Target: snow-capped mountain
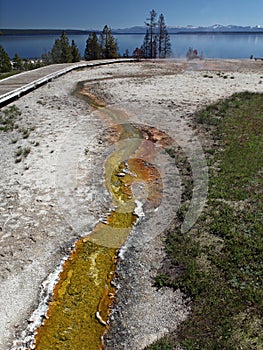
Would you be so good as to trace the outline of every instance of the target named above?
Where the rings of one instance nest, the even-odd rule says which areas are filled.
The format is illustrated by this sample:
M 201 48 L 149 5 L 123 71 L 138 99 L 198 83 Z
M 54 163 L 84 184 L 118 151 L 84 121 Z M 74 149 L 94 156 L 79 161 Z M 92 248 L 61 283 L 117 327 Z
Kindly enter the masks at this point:
M 263 33 L 263 25 L 248 26 L 226 25 L 216 24 L 209 26 L 196 26 L 190 24 L 186 26 L 169 26 L 167 27 L 170 34 L 189 33 L 227 33 L 231 32 L 236 33 L 243 32 L 245 33 L 250 32 L 254 33 L 256 32 Z M 134 27 L 118 29 L 112 29 L 113 33 L 117 34 L 122 32 L 123 34 L 128 33 L 140 34 L 145 33 L 147 27 L 143 26 L 136 26 Z

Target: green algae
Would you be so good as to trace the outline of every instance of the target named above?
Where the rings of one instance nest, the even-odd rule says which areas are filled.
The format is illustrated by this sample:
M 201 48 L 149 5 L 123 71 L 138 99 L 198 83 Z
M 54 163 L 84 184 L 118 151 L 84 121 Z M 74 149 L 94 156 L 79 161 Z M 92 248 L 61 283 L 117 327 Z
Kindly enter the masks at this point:
M 75 349 L 86 350 L 88 345 L 88 349 L 92 350 L 100 349 L 101 339 L 105 331 L 105 325 L 95 315 L 99 315 L 100 319 L 106 323 L 108 316 L 108 312 L 112 299 L 111 297 L 114 293 L 114 287 L 109 283 L 112 279 L 116 262 L 115 255 L 117 249 L 99 246 L 89 240 L 82 239 L 77 243 L 73 253 L 65 264 L 58 284 L 54 292 L 54 296 L 49 306 L 50 306 L 44 326 L 39 328 L 36 343 L 36 349 L 40 350 L 69 349 Z
M 120 136 L 114 151 L 105 162 L 105 186 L 112 195 L 113 202 L 115 209 L 109 213 L 105 222 L 97 224 L 92 233 L 88 236 L 77 241 L 69 258 L 64 264 L 60 279 L 54 290 L 53 297 L 49 304 L 49 309 L 43 324 L 37 331 L 35 342 L 35 349 L 40 350 L 95 350 L 102 349 L 103 345 L 102 338 L 108 328 L 108 322 L 111 304 L 113 300 L 115 289 L 112 285 L 112 281 L 116 267 L 116 258 L 118 250 L 124 243 L 128 236 L 132 227 L 138 218 L 134 213 L 135 205 L 135 199 L 131 190 L 131 184 L 135 178 L 127 174 L 128 164 L 126 160 L 130 158 L 140 146 L 142 137 L 141 132 L 133 126 L 122 119 L 123 112 L 103 107 L 103 104 L 94 98 L 85 96 L 86 100 L 92 107 L 96 108 L 103 117 L 119 124 Z

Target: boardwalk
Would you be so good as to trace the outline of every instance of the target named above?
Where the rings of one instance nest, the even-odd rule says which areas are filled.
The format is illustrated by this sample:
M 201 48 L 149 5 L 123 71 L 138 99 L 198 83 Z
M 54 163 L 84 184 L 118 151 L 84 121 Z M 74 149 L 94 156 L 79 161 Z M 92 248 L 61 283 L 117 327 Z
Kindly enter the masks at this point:
M 108 64 L 125 62 L 130 61 L 134 61 L 134 59 L 118 59 L 114 60 L 112 59 L 110 60 L 86 61 L 75 63 L 56 64 L 43 67 L 33 70 L 24 72 L 10 77 L 2 80 L 0 80 L 0 108 L 15 100 L 16 99 L 53 79 L 73 70 L 82 68 Z

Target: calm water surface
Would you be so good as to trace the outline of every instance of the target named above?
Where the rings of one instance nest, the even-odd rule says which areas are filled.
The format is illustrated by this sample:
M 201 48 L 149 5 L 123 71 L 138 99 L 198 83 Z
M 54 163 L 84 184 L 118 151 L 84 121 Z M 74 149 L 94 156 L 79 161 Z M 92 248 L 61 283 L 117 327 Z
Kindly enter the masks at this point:
M 263 57 L 263 35 L 257 34 L 180 34 L 178 35 L 170 35 L 171 42 L 172 46 L 173 56 L 178 58 L 185 57 L 188 48 L 191 47 L 198 50 L 198 53 L 203 53 L 205 58 L 248 58 L 252 54 L 256 57 Z M 33 35 L 29 36 L 0 36 L 0 43 L 4 48 L 10 57 L 13 58 L 16 52 L 20 57 L 29 58 L 41 57 L 42 54 L 50 51 L 55 41 L 59 36 L 51 35 Z M 144 34 L 126 35 L 114 35 L 118 43 L 118 51 L 122 56 L 127 48 L 131 55 L 136 47 L 140 47 L 143 41 Z M 83 56 L 88 35 L 68 35 L 69 41 L 74 40 L 80 51 Z

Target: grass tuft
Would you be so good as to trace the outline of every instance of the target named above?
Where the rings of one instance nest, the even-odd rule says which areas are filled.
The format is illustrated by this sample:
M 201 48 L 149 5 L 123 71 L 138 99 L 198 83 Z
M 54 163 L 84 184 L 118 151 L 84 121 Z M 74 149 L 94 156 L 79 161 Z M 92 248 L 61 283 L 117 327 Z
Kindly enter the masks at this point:
M 167 345 L 174 349 L 179 345 L 188 350 L 205 349 L 263 349 L 262 313 L 263 307 L 263 273 L 262 256 L 263 248 L 262 231 L 262 174 L 263 94 L 244 92 L 212 105 L 199 112 L 195 117 L 197 123 L 201 124 L 217 142 L 207 150 L 210 167 L 210 175 L 209 190 L 206 208 L 193 228 L 186 234 L 181 234 L 180 225 L 183 221 L 185 210 L 178 212 L 178 224 L 168 233 L 166 241 L 167 256 L 171 265 L 168 269 L 164 266 L 155 280 L 155 285 L 159 288 L 166 286 L 179 288 L 192 298 L 192 314 L 181 326 L 177 333 L 177 339 L 170 345 L 171 337 Z M 164 349 L 157 343 L 146 349 Z
M 0 131 L 2 131 L 6 132 L 10 130 L 11 132 L 14 128 L 15 130 L 15 121 L 18 116 L 22 114 L 16 106 L 10 106 L 10 107 L 0 110 Z

